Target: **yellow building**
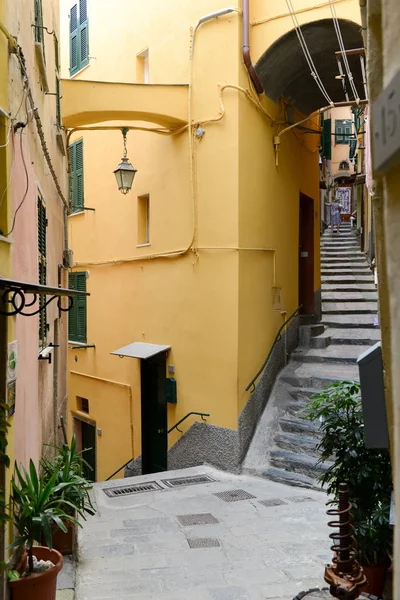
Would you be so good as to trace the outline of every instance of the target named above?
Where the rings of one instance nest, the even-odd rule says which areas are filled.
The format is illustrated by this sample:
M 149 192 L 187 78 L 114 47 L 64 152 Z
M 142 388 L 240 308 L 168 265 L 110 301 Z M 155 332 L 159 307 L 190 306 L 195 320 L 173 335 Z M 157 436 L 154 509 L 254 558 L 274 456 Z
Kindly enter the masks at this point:
M 266 4 L 258 0 L 240 2 L 238 9 L 224 9 L 219 1 L 180 2 L 120 0 L 116 9 L 120 18 L 110 20 L 108 1 L 90 0 L 79 8 L 74 0 L 61 0 L 62 84 L 62 112 L 71 158 L 71 200 L 73 211 L 69 218 L 69 236 L 74 258 L 69 284 L 91 294 L 70 317 L 69 344 L 69 429 L 77 432 L 82 447 L 94 449 L 86 454 L 99 481 L 107 478 L 133 457 L 128 473 L 139 473 L 141 455 L 145 473 L 167 467 L 174 468 L 209 462 L 226 469 L 237 469 L 245 454 L 275 378 L 297 340 L 299 317 L 293 318 L 275 348 L 254 394 L 249 384 L 260 369 L 280 329 L 301 304 L 304 316 L 317 320 L 320 312 L 319 215 L 319 115 L 304 117 L 326 104 L 308 70 L 284 0 Z M 307 36 L 315 32 L 322 49 L 336 50 L 337 44 L 329 7 L 302 0 L 296 9 Z M 358 3 L 354 0 L 341 0 L 336 8 L 347 46 L 360 44 Z M 127 155 L 137 171 L 131 192 L 121 196 L 113 174 L 123 152 L 122 127 L 127 127 Z M 335 102 L 342 100 L 341 84 L 330 75 L 335 66 L 327 63 L 326 86 Z M 191 415 L 168 434 L 176 423 L 192 412 L 208 416 Z M 303 129 L 292 126 L 302 120 Z

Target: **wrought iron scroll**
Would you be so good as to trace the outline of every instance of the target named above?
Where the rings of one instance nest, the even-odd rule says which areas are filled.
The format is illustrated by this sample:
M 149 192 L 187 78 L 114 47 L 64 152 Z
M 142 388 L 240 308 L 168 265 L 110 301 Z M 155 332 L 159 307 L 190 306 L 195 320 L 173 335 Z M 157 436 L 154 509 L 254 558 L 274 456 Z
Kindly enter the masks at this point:
M 17 315 L 21 315 L 29 317 L 37 315 L 42 311 L 53 301 L 57 298 L 57 305 L 59 310 L 63 312 L 68 312 L 72 307 L 74 302 L 73 297 L 68 296 L 68 306 L 64 308 L 62 305 L 62 296 L 54 295 L 49 298 L 42 306 L 32 312 L 25 312 L 25 308 L 33 307 L 37 301 L 39 294 L 31 292 L 24 292 L 21 288 L 10 287 L 4 291 L 2 295 L 2 306 L 9 304 L 12 306 L 12 310 L 0 310 L 0 314 L 4 315 L 8 317 Z M 28 302 L 26 297 L 28 294 L 33 296 L 32 300 Z

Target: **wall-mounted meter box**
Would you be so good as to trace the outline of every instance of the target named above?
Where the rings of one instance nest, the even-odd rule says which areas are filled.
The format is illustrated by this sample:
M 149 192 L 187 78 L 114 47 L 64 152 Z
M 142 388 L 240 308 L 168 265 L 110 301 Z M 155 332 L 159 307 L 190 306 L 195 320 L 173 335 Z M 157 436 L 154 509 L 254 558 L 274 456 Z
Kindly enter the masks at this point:
M 381 344 L 377 343 L 359 356 L 357 362 L 359 369 L 362 402 L 364 421 L 364 432 L 365 444 L 367 448 L 376 449 L 387 449 L 389 446 L 389 438 L 385 399 L 382 353 Z
M 166 379 L 166 402 L 176 404 L 177 402 L 177 390 L 176 379 L 171 377 Z

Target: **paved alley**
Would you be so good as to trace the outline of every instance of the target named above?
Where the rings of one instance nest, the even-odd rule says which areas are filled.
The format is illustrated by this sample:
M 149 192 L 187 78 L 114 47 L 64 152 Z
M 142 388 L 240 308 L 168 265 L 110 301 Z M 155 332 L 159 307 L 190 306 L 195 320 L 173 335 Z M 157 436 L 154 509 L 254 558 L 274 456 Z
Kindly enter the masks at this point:
M 79 534 L 79 561 L 77 575 L 76 600 L 185 600 L 291 600 L 299 592 L 310 587 L 323 586 L 324 564 L 331 559 L 325 511 L 326 494 L 290 487 L 247 475 L 237 476 L 204 466 L 195 468 L 95 484 L 94 493 L 98 514 L 87 521 Z M 140 493 L 121 493 L 116 490 L 121 486 L 131 492 L 139 489 Z

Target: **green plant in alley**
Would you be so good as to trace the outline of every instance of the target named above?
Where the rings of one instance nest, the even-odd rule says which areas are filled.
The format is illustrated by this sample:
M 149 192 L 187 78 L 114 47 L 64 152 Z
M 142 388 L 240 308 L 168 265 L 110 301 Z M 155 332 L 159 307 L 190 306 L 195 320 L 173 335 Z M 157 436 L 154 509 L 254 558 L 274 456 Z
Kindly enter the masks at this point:
M 365 447 L 363 428 L 363 415 L 359 382 L 352 381 L 340 381 L 329 385 L 319 393 L 312 396 L 312 400 L 306 409 L 304 417 L 312 421 L 319 421 L 323 435 L 318 447 L 321 453 L 319 462 L 333 461 L 331 466 L 319 478 L 321 483 L 326 487 L 328 493 L 338 498 L 339 484 L 343 482 L 348 484 L 349 497 L 353 507 L 353 516 L 354 534 L 357 541 L 360 561 L 364 565 L 379 565 L 388 562 L 392 549 L 392 532 L 389 522 L 390 505 L 392 486 L 392 475 L 389 452 L 385 450 L 369 449 Z
M 53 476 L 56 472 L 56 478 L 55 482 L 56 486 L 62 484 L 69 484 L 52 492 L 53 496 L 58 498 L 61 501 L 67 501 L 65 509 L 66 513 L 74 516 L 75 509 L 85 519 L 85 514 L 94 515 L 95 511 L 90 498 L 90 491 L 93 487 L 84 477 L 84 467 L 91 469 L 89 464 L 82 457 L 83 451 L 77 453 L 76 440 L 75 434 L 73 435 L 70 448 L 67 443 L 59 447 L 53 446 L 58 452 L 54 460 L 42 458 L 40 465 L 43 480 L 46 484 Z
M 74 509 L 75 507 L 66 500 L 59 497 L 58 493 L 72 484 L 68 483 L 57 483 L 58 471 L 55 471 L 46 483 L 39 477 L 34 463 L 30 459 L 29 472 L 23 467 L 21 472 L 16 464 L 15 466 L 16 480 L 14 476 L 11 483 L 12 489 L 11 497 L 12 501 L 13 520 L 18 536 L 9 547 L 26 547 L 28 552 L 29 573 L 33 573 L 33 555 L 32 548 L 35 541 L 41 543 L 42 535 L 48 547 L 52 550 L 52 523 L 66 533 L 65 521 L 72 521 L 78 525 L 78 520 L 65 512 L 68 507 Z

